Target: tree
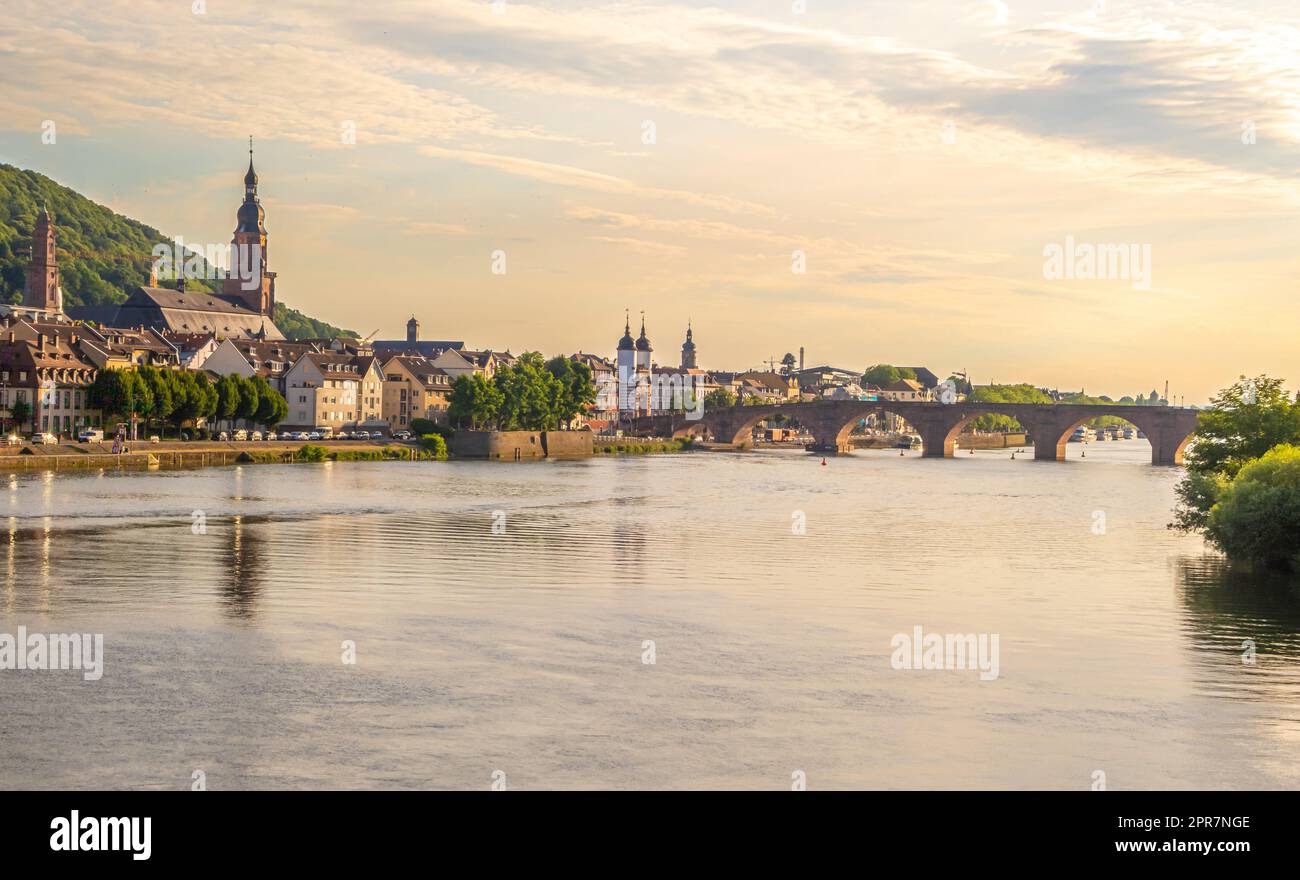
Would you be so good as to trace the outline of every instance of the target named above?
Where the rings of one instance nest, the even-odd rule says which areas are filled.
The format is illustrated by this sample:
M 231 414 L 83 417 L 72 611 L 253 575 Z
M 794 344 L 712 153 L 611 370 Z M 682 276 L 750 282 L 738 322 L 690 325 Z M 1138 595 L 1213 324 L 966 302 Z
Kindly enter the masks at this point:
M 553 403 L 557 399 L 556 380 L 546 369 L 540 353 L 527 352 L 519 356 L 514 365 L 499 368 L 492 381 L 503 397 L 498 412 L 499 430 L 554 430 L 558 423 Z
M 98 371 L 95 382 L 90 389 L 91 406 L 100 410 L 106 415 L 105 424 L 111 420 L 107 416 L 115 416 L 123 419 L 147 417 L 153 406 L 152 394 L 148 385 L 135 370 L 105 369 Z
M 704 406 L 706 409 L 711 408 L 727 408 L 736 405 L 736 395 L 726 388 L 715 388 L 706 395 L 704 399 Z
M 257 375 L 252 378 L 250 384 L 257 399 L 257 408 L 250 418 L 265 426 L 272 427 L 282 422 L 287 415 L 287 403 L 279 392 L 274 389 L 264 377 Z
M 228 374 L 220 378 L 216 384 L 217 404 L 214 413 L 215 418 L 220 421 L 229 422 L 234 419 L 241 403 L 242 395 L 237 381 L 238 377 L 233 374 Z
M 783 357 L 781 361 L 782 367 L 782 373 L 789 376 L 793 371 L 797 361 L 793 353 L 787 352 Z
M 448 418 L 454 424 L 460 427 L 468 426 L 472 430 L 487 430 L 496 425 L 498 414 L 503 402 L 503 395 L 496 385 L 480 374 L 459 376 L 453 384 L 448 409 Z
M 174 387 L 175 383 L 174 371 L 161 369 L 147 365 L 142 365 L 136 368 L 136 376 L 148 388 L 150 404 L 144 412 L 146 428 L 154 421 L 164 421 L 170 419 L 175 405 Z
M 1300 446 L 1284 444 L 1274 447 L 1259 458 L 1242 466 L 1232 480 L 1223 487 L 1218 499 L 1209 512 L 1205 527 L 1206 538 L 1232 558 L 1269 567 L 1300 566 L 1300 548 L 1295 537 L 1300 533 Z
M 882 388 L 904 379 L 915 380 L 917 375 L 911 368 L 901 368 L 887 364 L 877 364 L 867 369 L 863 374 L 862 381 L 863 386 L 872 385 Z
M 242 420 L 249 421 L 255 420 L 260 404 L 260 396 L 256 385 L 252 379 L 237 376 L 235 377 L 239 395 L 239 402 L 236 410 L 235 417 Z
M 586 363 L 577 362 L 565 357 L 557 356 L 546 362 L 545 367 L 555 380 L 553 408 L 559 424 L 566 427 L 582 411 L 596 401 L 596 392 L 590 367 Z
M 1188 532 L 1207 528 L 1211 510 L 1241 469 L 1277 446 L 1300 443 L 1300 407 L 1283 388 L 1282 380 L 1262 375 L 1251 379 L 1244 377 L 1212 398 L 1210 408 L 1199 413 L 1196 431 L 1184 459 L 1188 473 L 1175 489 L 1179 500 L 1172 526 Z
M 1202 473 L 1221 473 L 1231 479 L 1242 466 L 1280 444 L 1300 442 L 1300 408 L 1283 387 L 1283 381 L 1263 375 L 1250 379 L 1243 377 L 1211 399 L 1211 407 L 1199 414 L 1194 444 L 1187 453 L 1185 463 L 1190 471 Z
M 23 430 L 23 426 L 31 419 L 33 410 L 31 405 L 25 400 L 17 400 L 10 406 L 10 414 L 15 423 L 14 430 L 20 432 Z

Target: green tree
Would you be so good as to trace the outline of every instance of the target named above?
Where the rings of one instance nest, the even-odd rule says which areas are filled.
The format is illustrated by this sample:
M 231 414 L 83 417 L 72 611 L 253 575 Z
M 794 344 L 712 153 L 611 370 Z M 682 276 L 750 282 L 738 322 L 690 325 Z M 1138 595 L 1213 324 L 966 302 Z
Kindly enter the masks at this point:
M 545 363 L 545 368 L 556 381 L 552 389 L 554 397 L 552 407 L 558 424 L 566 427 L 575 418 L 596 400 L 596 389 L 592 379 L 592 373 L 589 365 L 558 355 Z
M 712 408 L 727 408 L 736 405 L 736 395 L 726 388 L 716 388 L 706 394 L 704 401 L 704 406 L 706 410 Z
M 448 407 L 448 419 L 459 428 L 468 426 L 470 430 L 488 430 L 497 426 L 498 414 L 503 402 L 503 395 L 493 382 L 488 380 L 481 374 L 460 376 L 454 381 Z
M 136 370 L 103 369 L 98 372 L 94 383 L 90 389 L 91 406 L 100 410 L 105 415 L 105 425 L 117 419 L 146 418 L 153 408 L 152 395 L 147 383 L 139 376 Z
M 1276 446 L 1300 443 L 1300 406 L 1284 389 L 1282 380 L 1262 375 L 1251 379 L 1243 377 L 1211 399 L 1211 407 L 1198 414 L 1198 424 L 1184 460 L 1188 473 L 1176 488 L 1178 498 L 1173 527 L 1188 531 L 1202 530 L 1207 526 L 1211 509 L 1241 469 Z
M 238 381 L 239 377 L 233 374 L 228 374 L 220 378 L 216 384 L 217 402 L 213 415 L 219 421 L 229 423 L 235 418 L 241 403 L 242 395 Z
M 528 352 L 519 356 L 514 365 L 500 368 L 492 381 L 503 397 L 498 413 L 499 430 L 554 430 L 558 423 L 553 403 L 557 399 L 556 380 L 547 370 L 540 354 L 536 352 Z
M 238 389 L 239 401 L 234 418 L 247 421 L 255 421 L 261 401 L 257 386 L 253 380 L 236 375 L 236 384 Z
M 863 386 L 870 385 L 882 388 L 904 379 L 913 380 L 917 378 L 915 372 L 909 368 L 902 368 L 887 364 L 878 364 L 867 368 L 862 377 Z
M 783 357 L 781 361 L 783 374 L 788 375 L 792 373 L 797 363 L 797 361 L 793 353 L 787 352 Z
M 264 377 L 257 375 L 252 378 L 250 384 L 257 398 L 257 407 L 251 418 L 265 426 L 272 427 L 283 421 L 287 416 L 287 403 L 279 392 L 274 389 Z
M 1233 479 L 1224 485 L 1217 501 L 1209 511 L 1205 527 L 1206 538 L 1231 558 L 1269 567 L 1300 566 L 1300 479 L 1300 447 L 1282 443 L 1256 459 L 1241 466 Z
M 27 422 L 31 419 L 33 410 L 31 404 L 24 400 L 17 400 L 10 406 L 10 415 L 14 422 L 14 430 L 21 433 L 24 429 Z

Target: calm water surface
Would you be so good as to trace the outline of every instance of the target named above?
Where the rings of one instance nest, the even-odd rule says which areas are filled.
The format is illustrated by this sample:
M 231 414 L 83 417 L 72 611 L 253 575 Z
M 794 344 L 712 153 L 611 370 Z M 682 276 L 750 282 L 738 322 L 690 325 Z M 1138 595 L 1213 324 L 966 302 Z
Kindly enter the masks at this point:
M 1300 779 L 1300 594 L 1293 583 L 1230 572 L 1197 539 L 1166 530 L 1179 470 L 1152 468 L 1143 440 L 1069 446 L 1070 463 L 1041 463 L 990 452 L 938 462 L 883 451 L 821 461 L 802 453 L 700 454 L 528 464 L 349 463 L 142 473 L 3 474 L 0 631 L 104 633 L 105 675 L 90 683 L 77 672 L 0 671 L 0 788 L 187 788 L 196 769 L 212 788 L 488 788 L 497 769 L 511 788 L 789 788 L 793 771 L 804 770 L 809 788 L 1088 788 L 1099 769 L 1112 789 L 1296 787 Z M 982 682 L 975 671 L 897 671 L 890 667 L 891 638 L 918 625 L 937 633 L 998 633 L 1000 678 Z M 356 642 L 357 664 L 342 663 L 343 641 Z M 1256 643 L 1256 664 L 1241 662 L 1246 639 Z M 194 510 L 206 516 L 206 534 L 193 533 Z M 806 535 L 791 534 L 796 512 L 806 517 Z M 655 663 L 642 663 L 644 642 L 654 642 Z M 494 510 L 504 513 L 504 533 L 493 534 Z

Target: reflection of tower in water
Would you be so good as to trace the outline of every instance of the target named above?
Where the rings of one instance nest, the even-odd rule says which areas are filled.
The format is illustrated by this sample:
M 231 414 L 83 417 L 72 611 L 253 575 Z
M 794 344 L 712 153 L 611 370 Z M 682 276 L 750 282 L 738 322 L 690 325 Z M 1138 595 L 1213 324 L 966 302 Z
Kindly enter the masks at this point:
M 229 578 L 222 597 L 225 613 L 232 618 L 250 619 L 254 616 L 262 588 L 265 561 L 263 551 L 263 540 L 243 517 L 239 515 L 232 517 L 229 528 L 228 553 Z

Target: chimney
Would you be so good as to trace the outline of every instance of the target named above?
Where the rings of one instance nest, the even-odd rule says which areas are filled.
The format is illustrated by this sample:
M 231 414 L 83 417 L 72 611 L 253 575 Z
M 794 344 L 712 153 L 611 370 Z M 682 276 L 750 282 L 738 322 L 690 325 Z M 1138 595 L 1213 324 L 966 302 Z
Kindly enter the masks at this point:
M 804 369 L 804 358 L 805 350 L 802 345 L 799 350 L 799 369 L 801 373 Z

